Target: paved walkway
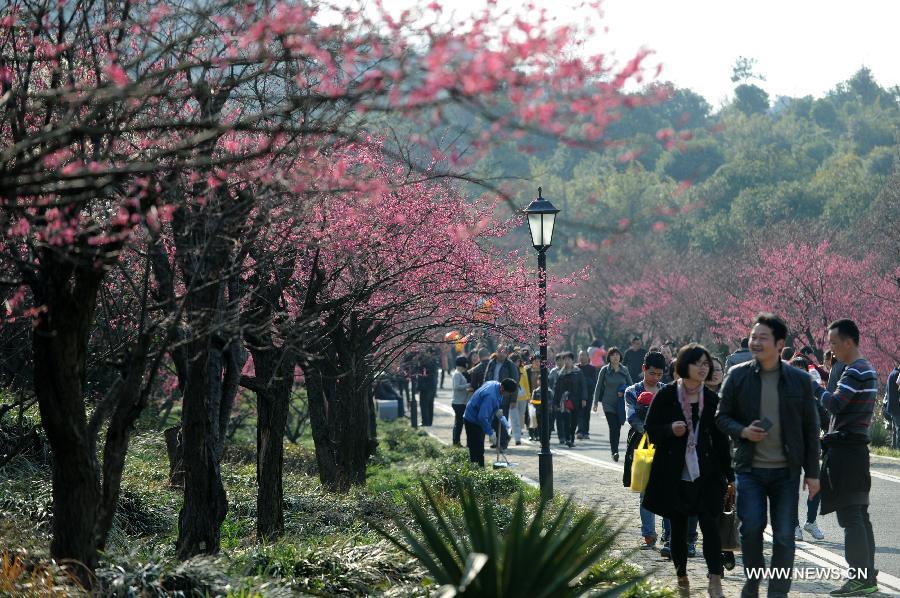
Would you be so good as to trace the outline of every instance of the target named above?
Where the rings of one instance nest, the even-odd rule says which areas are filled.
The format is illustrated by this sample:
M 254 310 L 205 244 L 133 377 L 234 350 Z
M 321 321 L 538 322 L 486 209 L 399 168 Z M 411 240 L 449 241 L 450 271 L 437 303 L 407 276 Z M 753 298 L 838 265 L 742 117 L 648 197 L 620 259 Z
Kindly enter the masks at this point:
M 620 537 L 618 548 L 622 554 L 629 553 L 628 560 L 638 565 L 650 574 L 653 580 L 675 587 L 676 579 L 671 561 L 661 557 L 657 551 L 645 551 L 633 550 L 639 545 L 639 524 L 638 497 L 622 486 L 622 466 L 609 458 L 609 444 L 601 440 L 605 421 L 600 413 L 592 418 L 591 436 L 597 440 L 579 441 L 574 449 L 558 447 L 554 438 L 553 449 L 554 486 L 557 494 L 570 494 L 582 503 L 600 512 L 613 514 L 613 520 L 622 522 L 623 532 Z M 508 459 L 515 464 L 513 470 L 530 483 L 536 483 L 538 468 L 538 444 L 524 441 L 520 447 L 511 444 L 507 452 Z M 453 419 L 449 391 L 439 390 L 436 403 L 433 426 L 427 430 L 444 444 L 450 444 Z M 805 542 L 799 542 L 795 568 L 829 568 L 840 567 L 839 556 Z M 826 595 L 840 585 L 840 581 L 794 580 L 791 595 L 807 597 Z M 706 595 L 706 568 L 698 545 L 698 557 L 688 560 L 688 574 L 694 585 L 690 595 Z M 726 573 L 723 582 L 726 596 L 738 596 L 744 579 L 739 553 L 736 568 Z M 880 583 L 882 592 L 871 596 L 900 595 L 900 580 L 889 584 Z M 486 452 L 486 461 L 494 462 L 495 452 Z M 766 558 L 770 558 L 770 547 L 767 536 Z

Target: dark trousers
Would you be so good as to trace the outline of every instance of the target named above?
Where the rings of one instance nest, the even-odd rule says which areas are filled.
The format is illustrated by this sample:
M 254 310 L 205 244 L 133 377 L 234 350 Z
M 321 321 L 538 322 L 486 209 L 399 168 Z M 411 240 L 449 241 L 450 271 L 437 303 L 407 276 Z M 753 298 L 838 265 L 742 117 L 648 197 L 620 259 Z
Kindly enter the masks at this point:
M 618 453 L 620 438 L 621 423 L 617 413 L 604 411 L 607 420 L 609 431 L 611 453 L 614 454 Z
M 589 434 L 591 407 L 590 401 L 586 401 L 586 406 L 577 408 L 577 432 L 581 434 Z
M 696 543 L 698 539 L 698 524 L 699 520 L 697 515 L 692 515 L 688 517 L 687 541 L 690 543 Z M 663 542 L 671 542 L 671 521 L 667 518 L 663 518 L 662 522 L 663 538 Z
M 849 566 L 849 576 L 874 581 L 874 562 L 875 546 L 873 530 L 870 520 L 867 505 L 852 505 L 836 510 L 838 524 L 844 529 L 844 535 L 845 557 Z
M 757 595 L 760 577 L 751 580 L 748 571 L 755 568 L 757 575 L 765 566 L 763 551 L 763 534 L 767 521 L 767 505 L 771 514 L 773 542 L 771 569 L 793 569 L 795 546 L 794 531 L 798 523 L 799 482 L 798 475 L 792 474 L 789 468 L 768 469 L 752 468 L 750 472 L 737 472 L 737 515 L 740 520 L 740 531 L 744 570 L 747 580 L 741 595 L 753 596 Z M 791 578 L 769 579 L 768 596 L 786 596 L 790 590 Z
M 900 449 L 900 415 L 891 415 L 892 427 L 892 448 L 896 449 Z
M 464 419 L 463 417 L 466 406 L 465 404 L 451 404 L 454 412 L 454 423 L 452 433 L 452 441 L 454 445 L 461 443 L 461 435 L 464 425 Z
M 469 457 L 471 462 L 484 467 L 484 449 L 485 433 L 480 424 L 474 423 L 464 419 L 464 425 L 467 438 L 467 446 L 469 453 Z
M 718 528 L 717 517 L 707 513 L 701 513 L 697 516 L 703 536 L 703 554 L 710 574 L 723 575 L 723 569 L 720 538 Z M 678 576 L 686 576 L 686 572 L 688 541 L 688 515 L 678 515 L 670 518 L 671 532 L 670 546 L 672 559 Z
M 806 503 L 807 505 L 807 514 L 806 523 L 813 523 L 816 521 L 818 513 L 820 506 L 822 493 L 818 492 L 812 500 L 807 499 Z
M 426 389 L 420 387 L 420 403 L 422 423 L 423 426 L 431 426 L 433 421 L 434 405 L 436 390 L 430 388 Z
M 556 413 L 556 428 L 558 439 L 560 444 L 569 443 L 574 443 L 575 433 L 573 417 L 574 414 L 565 410 L 558 410 Z
M 506 450 L 509 444 L 510 436 L 505 427 L 501 425 L 499 418 L 495 416 L 492 420 L 492 428 L 496 433 L 499 428 L 499 435 L 496 437 L 499 438 L 501 450 Z M 502 412 L 509 422 L 509 412 L 510 412 L 509 403 L 502 407 Z M 518 422 L 510 422 L 513 425 L 518 425 Z

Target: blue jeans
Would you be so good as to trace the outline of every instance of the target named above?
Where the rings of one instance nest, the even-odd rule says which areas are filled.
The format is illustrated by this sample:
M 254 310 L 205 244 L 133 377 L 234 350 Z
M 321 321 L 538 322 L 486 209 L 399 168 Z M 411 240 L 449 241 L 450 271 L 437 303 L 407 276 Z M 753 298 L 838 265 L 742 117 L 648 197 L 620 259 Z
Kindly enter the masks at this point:
M 641 537 L 651 537 L 655 540 L 657 538 L 656 525 L 656 518 L 655 514 L 643 508 L 642 503 L 644 496 L 643 491 L 639 496 L 639 506 L 641 525 Z
M 695 515 L 688 516 L 688 532 L 687 536 L 688 542 L 692 542 L 697 543 L 698 535 L 697 531 L 699 518 Z M 663 537 L 663 541 L 666 542 L 670 541 L 671 533 L 671 523 L 669 518 L 663 518 L 662 521 Z
M 807 499 L 806 503 L 807 505 L 807 523 L 813 523 L 816 521 L 821 501 L 821 492 L 818 492 L 812 500 Z
M 799 481 L 798 474 L 792 474 L 789 468 L 766 469 L 753 467 L 750 472 L 737 472 L 737 515 L 741 522 L 740 531 L 745 576 L 748 577 L 741 596 L 757 596 L 759 581 L 758 572 L 766 566 L 763 554 L 763 533 L 767 523 L 767 504 L 772 521 L 773 545 L 771 564 L 772 569 L 793 569 L 795 547 L 794 531 L 798 523 Z M 787 596 L 791 585 L 791 577 L 777 579 L 773 578 L 769 580 L 768 596 Z M 748 572 L 755 568 L 757 577 L 752 580 Z

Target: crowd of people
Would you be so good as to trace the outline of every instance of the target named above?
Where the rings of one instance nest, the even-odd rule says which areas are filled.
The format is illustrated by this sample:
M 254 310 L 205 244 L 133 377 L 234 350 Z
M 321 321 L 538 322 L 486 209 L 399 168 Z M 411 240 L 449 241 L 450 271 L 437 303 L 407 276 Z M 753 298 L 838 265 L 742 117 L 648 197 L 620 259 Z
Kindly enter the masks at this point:
M 626 352 L 596 342 L 585 350 L 557 352 L 547 375 L 546 406 L 541 402 L 540 359 L 526 346 L 477 346 L 466 354 L 451 354 L 454 421 L 452 442 L 461 447 L 463 431 L 471 460 L 483 467 L 486 441 L 493 448 L 540 440 L 542 408 L 550 409 L 550 426 L 560 447 L 574 447 L 577 441 L 590 440 L 590 413 L 603 410 L 609 433 L 611 459 L 619 462 L 620 430 L 627 421 L 623 482 L 628 486 L 633 453 L 645 434 L 656 449 L 646 488 L 639 496 L 641 549 L 656 549 L 672 559 L 680 588 L 690 588 L 686 564 L 695 554 L 700 530 L 710 596 L 722 596 L 721 575 L 735 566 L 734 553 L 721 550 L 719 529 L 721 515 L 731 504 L 736 506 L 745 577 L 742 596 L 758 596 L 761 579 L 768 579 L 768 596 L 786 596 L 791 586 L 791 574 L 764 576 L 763 533 L 771 518 L 773 549 L 770 570 L 790 572 L 793 568 L 795 543 L 806 532 L 819 541 L 824 538 L 816 517 L 834 512 L 843 531 L 849 578 L 834 596 L 857 596 L 877 591 L 874 537 L 867 507 L 870 487 L 868 443 L 879 383 L 873 366 L 859 353 L 859 330 L 851 320 L 838 320 L 827 327 L 829 350 L 818 360 L 814 348 L 787 348 L 788 326 L 780 317 L 760 313 L 736 351 L 721 360 L 700 344 L 690 343 L 675 351 L 669 343 L 643 349 L 641 338 L 635 336 Z M 900 368 L 889 373 L 882 414 L 893 423 L 895 447 L 900 439 Z M 423 425 L 430 425 L 437 377 L 428 373 L 428 393 L 422 395 Z M 800 527 L 798 502 L 801 486 L 808 491 L 805 524 Z M 662 536 L 658 535 L 656 518 L 661 517 Z M 440 356 L 428 354 L 434 365 Z

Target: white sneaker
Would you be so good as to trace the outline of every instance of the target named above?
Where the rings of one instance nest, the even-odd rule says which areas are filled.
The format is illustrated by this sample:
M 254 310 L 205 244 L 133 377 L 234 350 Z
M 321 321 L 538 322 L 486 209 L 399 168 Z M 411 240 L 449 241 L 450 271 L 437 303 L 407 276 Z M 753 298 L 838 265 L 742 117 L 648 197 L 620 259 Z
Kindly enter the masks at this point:
M 825 537 L 824 533 L 821 531 L 816 522 L 809 522 L 804 525 L 803 529 L 808 532 L 817 540 L 823 540 Z
M 795 527 L 795 540 L 798 541 L 802 541 L 803 539 L 803 534 L 800 526 Z

